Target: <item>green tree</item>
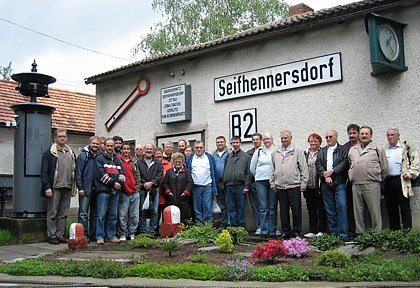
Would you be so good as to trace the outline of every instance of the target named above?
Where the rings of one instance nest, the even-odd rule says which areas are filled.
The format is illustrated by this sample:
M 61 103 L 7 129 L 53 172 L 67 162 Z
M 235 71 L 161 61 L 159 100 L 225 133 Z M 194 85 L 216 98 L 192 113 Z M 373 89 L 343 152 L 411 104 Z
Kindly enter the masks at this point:
M 3 78 L 3 80 L 10 80 L 12 73 L 12 67 L 11 69 L 12 61 L 11 63 L 10 61 L 8 66 L 0 66 L 0 73 Z
M 175 48 L 202 43 L 230 35 L 276 20 L 283 18 L 287 15 L 289 6 L 284 0 L 153 0 L 152 5 L 153 10 L 161 12 L 164 19 L 163 21 L 150 28 L 150 33 L 143 37 L 140 42 L 132 50 L 133 57 L 142 51 L 148 56 L 158 54 Z

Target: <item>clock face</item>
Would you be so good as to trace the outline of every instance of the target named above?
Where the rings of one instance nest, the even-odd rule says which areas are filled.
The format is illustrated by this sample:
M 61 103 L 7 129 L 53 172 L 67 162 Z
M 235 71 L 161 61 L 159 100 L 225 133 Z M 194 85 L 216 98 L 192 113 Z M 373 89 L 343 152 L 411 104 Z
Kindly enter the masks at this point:
M 382 24 L 379 28 L 378 34 L 379 40 L 379 44 L 382 52 L 386 58 L 390 61 L 395 61 L 399 54 L 399 49 L 400 49 L 398 40 L 397 35 L 394 29 L 388 24 Z

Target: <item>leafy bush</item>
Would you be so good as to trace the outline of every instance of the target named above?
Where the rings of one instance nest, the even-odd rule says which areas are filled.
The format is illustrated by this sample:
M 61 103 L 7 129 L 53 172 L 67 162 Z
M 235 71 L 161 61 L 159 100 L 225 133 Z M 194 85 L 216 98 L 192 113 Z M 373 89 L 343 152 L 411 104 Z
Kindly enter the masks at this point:
M 231 236 L 234 244 L 237 244 L 243 242 L 249 235 L 248 231 L 243 227 L 228 227 L 227 230 Z
M 178 251 L 180 247 L 180 243 L 178 239 L 176 237 L 174 238 L 170 238 L 166 237 L 166 239 L 164 239 L 162 243 L 163 243 L 163 249 L 169 253 L 169 257 L 173 256 L 172 255 L 172 252 L 177 251 Z
M 320 266 L 335 268 L 342 268 L 350 266 L 352 263 L 350 256 L 343 252 L 339 251 L 326 251 L 319 256 L 315 259 L 315 263 Z
M 302 257 L 306 255 L 310 252 L 308 241 L 299 237 L 298 237 L 288 240 L 284 240 L 283 243 L 287 251 L 286 256 L 294 257 L 298 258 Z
M 221 252 L 226 253 L 230 253 L 233 251 L 234 247 L 231 235 L 230 234 L 227 230 L 221 230 L 223 231 L 219 234 L 214 242 L 217 245 Z
M 205 263 L 207 260 L 208 256 L 204 254 L 195 254 L 197 255 L 193 255 L 189 257 L 190 261 L 194 263 Z
M 277 258 L 284 257 L 287 253 L 287 251 L 284 245 L 282 240 L 271 240 L 267 243 L 259 243 L 257 244 L 257 248 L 252 252 L 253 264 L 257 262 L 259 262 L 274 263 Z
M 345 243 L 344 242 L 343 240 L 337 236 L 332 235 L 328 234 L 324 234 L 324 235 L 317 237 L 316 237 L 309 241 L 311 245 L 322 251 L 332 250 L 341 245 Z
M 381 249 L 385 251 L 398 251 L 403 253 L 407 253 L 414 254 L 420 253 L 420 231 L 409 229 L 393 231 L 388 230 L 388 229 L 380 231 L 372 230 L 371 229 L 357 236 L 356 240 L 363 250 L 368 247 L 375 247 Z
M 0 229 L 0 245 L 4 245 L 8 244 L 11 238 L 11 233 L 7 230 Z
M 113 261 L 107 260 L 74 261 L 70 260 L 62 261 L 48 261 L 44 259 L 29 259 L 12 263 L 5 265 L 0 265 L 0 272 L 18 276 L 47 276 L 51 275 L 60 276 L 75 276 L 101 278 L 103 279 L 108 278 L 119 278 L 123 276 L 124 268 L 122 264 Z
M 253 265 L 246 260 L 232 260 L 223 264 L 220 268 L 220 274 L 221 280 L 230 281 L 247 281 L 249 278 L 250 271 L 252 271 L 253 267 Z
M 220 280 L 220 271 L 215 265 L 209 264 L 193 263 L 171 264 L 145 263 L 138 265 L 134 266 L 127 269 L 125 275 L 127 277 L 141 277 L 161 279 L 184 279 L 207 280 Z
M 184 238 L 192 239 L 196 239 L 197 240 L 200 247 L 204 246 L 208 243 L 212 243 L 216 238 L 218 234 L 216 230 L 213 226 L 209 224 L 204 224 L 206 225 L 188 227 L 180 233 L 180 236 Z
M 342 282 L 347 281 L 416 281 L 420 280 L 420 261 L 417 257 L 410 255 L 402 258 L 386 259 L 379 255 L 372 253 L 374 254 L 361 255 L 354 264 L 344 268 L 335 268 L 319 266 L 311 268 L 313 274 L 319 275 L 317 279 L 321 279 L 325 281 L 338 281 Z
M 249 280 L 254 281 L 274 282 L 297 281 L 309 281 L 310 271 L 300 266 L 296 265 L 292 265 L 288 267 L 284 267 L 271 265 L 272 266 L 255 266 L 249 273 Z
M 142 248 L 153 248 L 159 246 L 159 244 L 158 240 L 154 239 L 152 235 L 145 233 L 137 236 L 132 240 L 128 242 L 129 245 L 135 248 L 139 247 Z

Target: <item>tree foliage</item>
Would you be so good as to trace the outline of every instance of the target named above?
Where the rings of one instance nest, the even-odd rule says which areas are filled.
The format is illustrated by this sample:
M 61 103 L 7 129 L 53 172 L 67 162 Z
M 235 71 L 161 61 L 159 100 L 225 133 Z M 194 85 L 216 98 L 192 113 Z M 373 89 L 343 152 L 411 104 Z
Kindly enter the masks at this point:
M 230 35 L 276 20 L 283 18 L 287 15 L 289 6 L 281 0 L 153 0 L 152 5 L 153 10 L 161 12 L 164 19 L 163 21 L 150 28 L 150 33 L 141 39 L 140 43 L 135 46 L 132 50 L 133 57 L 142 51 L 148 56 L 158 54 L 175 48 L 202 43 Z
M 0 73 L 3 78 L 3 80 L 9 80 L 11 79 L 12 71 L 12 67 L 11 69 L 12 62 L 9 62 L 8 66 L 0 66 Z

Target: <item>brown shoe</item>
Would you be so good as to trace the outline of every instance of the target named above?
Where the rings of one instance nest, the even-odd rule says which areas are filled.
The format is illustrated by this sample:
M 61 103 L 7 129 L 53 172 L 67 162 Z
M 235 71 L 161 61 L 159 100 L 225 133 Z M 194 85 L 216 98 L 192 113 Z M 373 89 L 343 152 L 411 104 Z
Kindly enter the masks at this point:
M 48 243 L 56 245 L 60 244 L 60 241 L 55 237 L 51 237 L 50 239 L 49 237 Z
M 118 238 L 114 236 L 113 238 L 108 240 L 108 242 L 115 243 L 120 243 L 121 242 L 119 238 L 118 240 Z
M 66 238 L 62 237 L 57 237 L 57 239 L 59 242 L 60 243 L 68 243 L 68 240 Z

